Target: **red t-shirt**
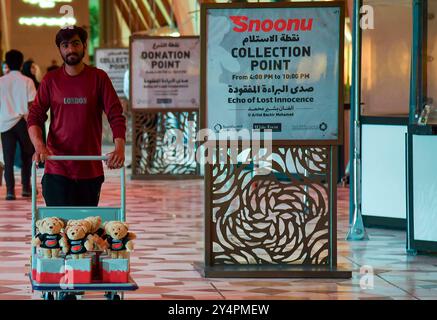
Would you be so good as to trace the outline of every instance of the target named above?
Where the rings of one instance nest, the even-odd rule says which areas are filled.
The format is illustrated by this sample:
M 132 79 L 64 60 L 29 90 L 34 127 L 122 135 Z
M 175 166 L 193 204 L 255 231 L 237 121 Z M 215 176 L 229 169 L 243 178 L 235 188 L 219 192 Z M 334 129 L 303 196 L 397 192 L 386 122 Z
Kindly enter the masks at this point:
M 105 111 L 113 133 L 113 138 L 120 138 L 125 139 L 126 129 L 126 121 L 120 101 L 107 74 L 102 70 L 86 65 L 84 69 L 78 76 L 69 76 L 63 67 L 48 73 L 41 82 L 35 101 L 29 111 L 28 122 L 28 127 L 36 125 L 42 127 L 48 118 L 47 112 L 50 108 L 50 128 L 47 141 L 47 146 L 54 155 L 101 155 L 102 133 L 102 116 Z M 45 168 L 45 173 L 65 176 L 71 179 L 92 179 L 103 175 L 103 166 L 101 161 L 47 161 Z

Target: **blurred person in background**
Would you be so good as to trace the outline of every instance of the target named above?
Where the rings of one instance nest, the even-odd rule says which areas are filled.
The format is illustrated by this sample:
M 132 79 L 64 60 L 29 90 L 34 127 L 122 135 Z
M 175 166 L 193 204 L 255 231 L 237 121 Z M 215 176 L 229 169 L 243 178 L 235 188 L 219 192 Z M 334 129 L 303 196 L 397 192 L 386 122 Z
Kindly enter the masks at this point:
M 22 187 L 22 197 L 31 197 L 31 187 L 30 183 L 32 160 L 34 149 L 27 130 L 27 118 L 29 111 L 29 106 L 35 98 L 36 94 L 35 86 L 32 80 L 24 75 L 20 72 L 23 62 L 23 54 L 19 51 L 15 50 L 11 50 L 6 53 L 6 62 L 10 70 L 8 74 L 0 78 L 0 130 L 3 149 L 3 154 L 5 165 L 5 178 L 7 190 L 6 200 L 16 200 L 15 192 L 14 163 L 17 142 L 20 143 L 22 164 L 21 177 Z
M 47 69 L 47 72 L 54 71 L 52 70 L 56 70 L 60 67 L 57 64 L 57 62 L 54 58 L 51 62 L 51 67 L 50 65 Z
M 28 59 L 28 60 L 24 62 L 22 69 L 22 74 L 31 79 L 34 83 L 36 90 L 38 90 L 40 85 L 38 78 L 40 78 L 40 70 L 37 64 L 32 59 Z M 17 146 L 17 150 L 15 158 L 15 166 L 19 168 L 21 168 L 22 164 L 21 161 L 21 151 L 18 144 Z M 41 129 L 43 129 L 43 140 L 45 144 L 46 142 L 46 130 L 45 126 Z M 38 167 L 43 168 L 44 167 L 44 163 L 40 163 Z
M 8 74 L 10 70 L 7 64 L 5 63 L 7 62 L 2 62 L 1 65 L 2 75 L 4 75 Z
M 22 68 L 22 74 L 30 78 L 34 83 L 36 90 L 38 90 L 40 84 L 36 77 L 38 69 L 37 65 L 35 63 L 32 59 L 28 59 L 30 60 L 25 61 Z

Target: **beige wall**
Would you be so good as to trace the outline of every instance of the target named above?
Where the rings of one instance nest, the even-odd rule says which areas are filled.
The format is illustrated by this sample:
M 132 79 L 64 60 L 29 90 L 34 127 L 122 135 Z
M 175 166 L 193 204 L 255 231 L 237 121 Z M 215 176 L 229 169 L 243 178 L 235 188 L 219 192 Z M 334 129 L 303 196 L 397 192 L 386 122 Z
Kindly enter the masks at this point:
M 11 14 L 11 0 L 0 0 L 0 59 L 1 61 L 4 57 L 5 52 L 9 50 L 10 46 L 10 23 L 9 19 L 7 19 Z
M 200 12 L 195 12 L 200 10 L 200 6 L 195 1 L 187 0 L 179 0 L 177 1 L 173 1 L 173 6 L 178 27 L 180 34 L 184 36 L 199 35 L 199 28 L 195 27 L 196 18 L 197 14 L 197 21 L 200 26 Z
M 59 9 L 63 4 L 59 4 L 53 9 L 41 9 L 40 7 L 24 3 L 20 0 L 13 0 L 11 8 L 11 39 L 10 37 L 11 48 L 21 50 L 25 56 L 25 59 L 32 58 L 40 67 L 44 74 L 46 69 L 51 64 L 51 60 L 56 59 L 59 65 L 62 63 L 62 59 L 55 44 L 55 34 L 59 31 L 59 27 L 47 27 L 25 26 L 19 25 L 18 21 L 20 17 L 42 16 L 47 17 L 62 17 L 63 15 L 59 13 Z M 89 12 L 87 0 L 74 0 L 71 4 L 73 6 L 75 17 L 79 26 L 89 26 Z

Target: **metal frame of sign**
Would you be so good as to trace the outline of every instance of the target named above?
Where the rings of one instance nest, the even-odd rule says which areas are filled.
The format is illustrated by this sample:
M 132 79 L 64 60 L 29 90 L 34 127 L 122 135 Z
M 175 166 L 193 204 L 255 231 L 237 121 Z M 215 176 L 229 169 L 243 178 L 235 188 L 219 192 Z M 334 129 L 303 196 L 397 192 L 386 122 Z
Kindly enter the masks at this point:
M 145 39 L 152 40 L 150 39 L 166 40 L 164 39 L 176 41 L 179 39 L 199 39 L 199 36 L 188 36 L 174 37 L 166 36 L 162 37 L 156 36 L 138 35 L 134 35 L 130 37 L 130 69 L 133 65 L 133 58 L 132 45 L 135 40 Z M 193 111 L 200 110 L 197 108 L 189 106 L 183 107 L 161 108 L 133 108 L 131 109 L 139 111 L 143 110 L 149 112 L 156 111 L 163 112 L 167 111 L 172 112 L 183 111 L 181 110 Z M 134 97 L 132 92 L 133 88 L 132 84 L 133 82 L 133 74 L 134 73 L 130 72 L 130 98 Z
M 287 161 L 286 156 L 287 152 L 307 153 L 316 152 L 324 158 L 324 168 L 321 174 L 313 172 L 298 179 L 292 178 L 293 174 L 289 172 L 281 172 L 280 176 L 271 174 L 265 178 L 251 180 L 255 188 L 258 184 L 271 183 L 276 187 L 279 193 L 289 197 L 290 188 L 294 185 L 303 188 L 306 183 L 309 188 L 314 187 L 323 187 L 327 199 L 324 203 L 326 211 L 322 229 L 325 241 L 324 247 L 328 252 L 324 259 L 317 258 L 295 263 L 284 263 L 277 259 L 271 263 L 254 253 L 256 250 L 266 248 L 263 242 L 259 248 L 245 247 L 241 249 L 254 254 L 256 262 L 240 263 L 223 243 L 235 243 L 230 237 L 235 237 L 241 240 L 239 233 L 232 235 L 228 235 L 222 221 L 214 223 L 213 218 L 213 208 L 216 221 L 221 208 L 221 201 L 225 202 L 226 217 L 233 216 L 227 210 L 232 210 L 232 202 L 235 195 L 241 199 L 247 196 L 247 186 L 242 186 L 247 183 L 238 176 L 245 172 L 240 165 L 225 164 L 222 173 L 220 169 L 224 165 L 205 164 L 205 262 L 196 265 L 196 269 L 206 277 L 277 278 L 351 278 L 352 272 L 337 267 L 337 205 L 336 200 L 337 186 L 337 147 L 343 143 L 343 87 L 344 39 L 343 35 L 345 11 L 344 2 L 338 1 L 333 2 L 261 3 L 201 4 L 201 104 L 200 113 L 201 129 L 207 128 L 207 54 L 207 12 L 211 9 L 240 9 L 279 8 L 284 9 L 291 8 L 323 8 L 338 7 L 340 11 L 339 77 L 338 104 L 338 140 L 273 140 L 273 152 L 282 157 Z M 235 188 L 227 195 L 229 199 L 220 194 L 227 182 Z M 225 251 L 214 251 L 214 245 L 219 245 Z M 254 193 L 254 197 L 261 197 L 259 191 Z M 250 224 L 254 222 L 246 219 L 245 223 Z M 315 160 L 310 154 L 307 159 Z M 246 170 L 252 170 L 249 164 Z M 275 236 L 280 236 L 277 229 Z M 306 207 L 309 212 L 313 209 Z M 245 216 L 244 212 L 239 219 Z M 311 196 L 309 191 L 306 196 Z M 242 223 L 237 219 L 237 223 Z
M 94 64 L 97 68 L 97 53 L 98 51 L 111 50 L 128 50 L 129 60 L 129 64 L 130 62 L 130 48 L 128 47 L 111 47 L 107 46 L 109 47 L 101 47 L 95 48 L 94 53 Z M 125 97 L 125 99 L 128 99 L 130 97 Z M 129 68 L 128 70 L 130 70 L 130 65 Z M 122 98 L 124 97 L 120 97 L 118 98 Z
M 144 167 L 142 170 L 137 160 L 140 157 L 141 147 L 136 145 L 136 139 L 137 135 L 145 131 L 141 119 L 148 119 L 157 117 L 162 118 L 170 114 L 175 114 L 177 115 L 183 113 L 197 114 L 197 126 L 199 123 L 199 109 L 191 107 L 179 108 L 147 108 L 141 109 L 137 108 L 133 108 L 131 103 L 131 105 L 133 132 L 132 145 L 132 179 L 137 180 L 172 180 L 195 179 L 203 178 L 200 175 L 198 165 L 195 171 L 187 174 L 160 173 L 154 174 L 145 172 Z M 199 39 L 199 36 L 182 36 L 177 38 L 168 36 L 151 36 L 134 34 L 130 38 L 130 44 L 129 48 L 130 54 L 129 60 L 130 64 L 130 86 L 129 91 L 130 97 L 130 101 L 132 101 L 133 93 L 132 79 L 133 79 L 132 65 L 133 60 L 132 45 L 133 41 L 143 39 L 175 40 L 180 39 Z M 149 153 L 151 148 L 147 148 Z
M 437 241 L 422 240 L 418 239 L 415 231 L 417 218 L 415 215 L 415 202 L 418 201 L 415 197 L 415 190 L 420 181 L 415 183 L 414 163 L 422 161 L 425 165 L 432 165 L 429 161 L 425 163 L 420 157 L 416 155 L 414 145 L 415 137 L 431 136 L 435 137 L 437 130 L 436 125 L 418 125 L 419 116 L 423 110 L 426 103 L 428 80 L 427 72 L 428 72 L 428 22 L 427 18 L 429 11 L 427 0 L 413 0 L 413 26 L 412 65 L 411 69 L 410 94 L 409 127 L 406 137 L 407 163 L 406 167 L 407 171 L 406 183 L 407 187 L 407 199 L 406 203 L 407 209 L 407 253 L 410 255 L 437 253 Z M 427 192 L 425 199 L 418 202 L 422 202 L 433 198 L 431 193 Z M 430 218 L 428 223 L 434 223 Z
M 331 1 L 329 2 L 311 2 L 289 3 L 234 3 L 224 4 L 218 3 L 212 4 L 208 3 L 202 4 L 201 30 L 206 30 L 206 11 L 209 9 L 226 9 L 233 8 L 237 9 L 264 8 L 311 8 L 338 7 L 341 9 L 340 22 L 340 30 L 343 31 L 345 27 L 345 14 L 344 3 L 340 1 Z M 338 101 L 338 138 L 335 140 L 274 140 L 273 145 L 300 145 L 304 144 L 319 145 L 342 145 L 344 137 L 344 119 L 343 115 L 344 111 L 344 103 L 343 99 L 344 95 L 344 36 L 339 36 L 339 54 Z M 207 74 L 206 66 L 207 64 L 206 57 L 207 43 L 207 37 L 206 32 L 201 32 L 201 80 L 200 113 L 200 129 L 207 128 L 207 120 L 206 116 L 207 110 L 207 92 L 206 88 Z

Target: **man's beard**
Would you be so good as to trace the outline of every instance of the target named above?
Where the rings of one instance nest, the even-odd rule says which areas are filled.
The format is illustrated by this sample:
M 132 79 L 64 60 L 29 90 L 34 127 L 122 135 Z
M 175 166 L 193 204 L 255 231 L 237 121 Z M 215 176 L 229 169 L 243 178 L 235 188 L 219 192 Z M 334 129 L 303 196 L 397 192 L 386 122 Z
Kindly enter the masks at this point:
M 84 57 L 84 53 L 83 51 L 81 55 L 77 54 L 70 54 L 67 56 L 62 56 L 63 59 L 66 64 L 70 66 L 74 66 L 80 64 L 82 60 Z

